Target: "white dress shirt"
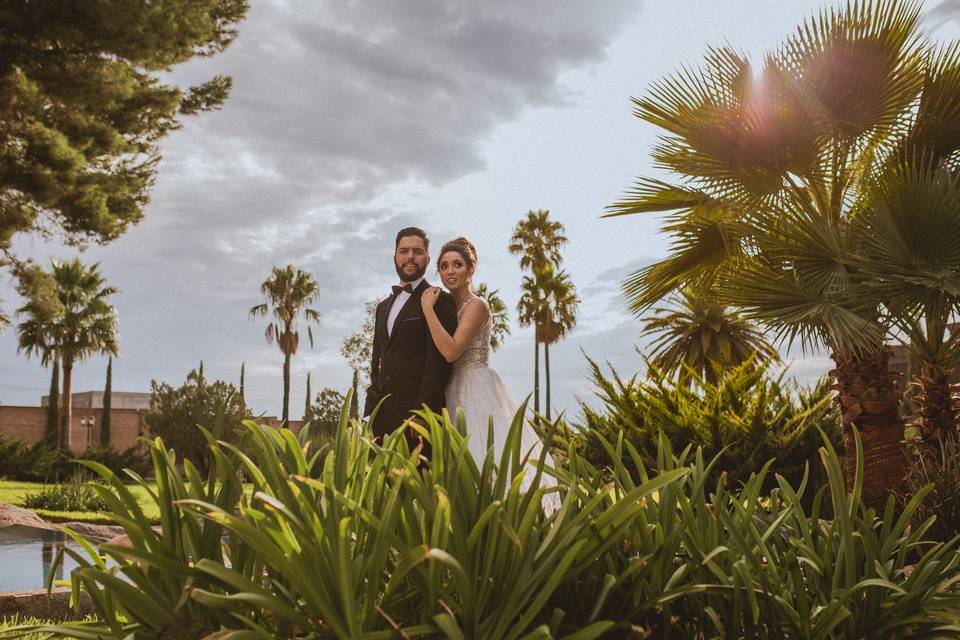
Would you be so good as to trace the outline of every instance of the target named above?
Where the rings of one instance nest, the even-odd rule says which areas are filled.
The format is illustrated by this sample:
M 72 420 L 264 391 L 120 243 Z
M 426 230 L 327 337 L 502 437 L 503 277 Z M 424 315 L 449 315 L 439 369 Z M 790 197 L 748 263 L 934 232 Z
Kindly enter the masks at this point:
M 395 298 L 388 314 L 386 324 L 388 336 L 392 335 L 393 327 L 396 320 L 400 312 L 412 294 L 402 290 Z M 412 290 L 416 290 L 425 277 L 423 276 L 415 281 L 408 283 L 401 283 L 400 287 L 409 284 Z

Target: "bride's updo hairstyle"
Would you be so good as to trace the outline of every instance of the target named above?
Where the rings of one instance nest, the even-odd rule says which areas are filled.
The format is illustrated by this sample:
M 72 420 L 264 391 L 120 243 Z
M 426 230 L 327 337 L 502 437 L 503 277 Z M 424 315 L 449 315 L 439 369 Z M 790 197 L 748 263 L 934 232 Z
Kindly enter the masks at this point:
M 477 263 L 477 255 L 475 247 L 470 241 L 463 237 L 458 237 L 445 243 L 438 254 L 437 266 L 438 270 L 442 256 L 448 252 L 456 252 L 462 257 L 466 265 L 471 268 L 475 268 Z

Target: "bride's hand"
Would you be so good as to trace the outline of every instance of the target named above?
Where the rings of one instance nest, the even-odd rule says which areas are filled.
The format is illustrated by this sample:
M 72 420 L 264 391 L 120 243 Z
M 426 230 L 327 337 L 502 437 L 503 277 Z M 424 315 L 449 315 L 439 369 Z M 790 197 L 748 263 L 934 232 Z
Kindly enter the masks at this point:
M 431 287 L 425 290 L 421 296 L 421 303 L 423 310 L 433 309 L 440 295 L 441 289 L 438 287 Z

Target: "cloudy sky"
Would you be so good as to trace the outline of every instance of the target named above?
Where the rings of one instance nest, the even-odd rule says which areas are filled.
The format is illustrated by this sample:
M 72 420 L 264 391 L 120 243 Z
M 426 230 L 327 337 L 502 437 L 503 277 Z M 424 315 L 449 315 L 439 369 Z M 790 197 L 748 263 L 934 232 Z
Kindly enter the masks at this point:
M 282 394 L 280 352 L 263 339 L 264 321 L 247 319 L 248 308 L 260 302 L 258 287 L 273 266 L 291 263 L 316 275 L 322 292 L 317 307 L 324 317 L 313 349 L 303 348 L 294 360 L 292 415 L 300 415 L 307 371 L 314 387 L 347 388 L 351 374 L 339 356 L 340 341 L 362 322 L 365 301 L 385 296 L 395 279 L 391 258 L 395 231 L 412 223 L 427 230 L 436 243 L 460 234 L 474 240 L 481 258 L 477 279 L 499 289 L 512 311 L 522 275 L 506 247 L 513 226 L 529 209 L 547 209 L 567 230 L 566 265 L 583 300 L 577 330 L 551 353 L 555 405 L 576 415 L 576 398 L 591 396 L 583 352 L 630 375 L 642 365 L 635 349 L 639 327 L 619 295 L 619 284 L 628 273 L 667 252 L 656 218 L 599 219 L 637 174 L 654 175 L 648 154 L 657 132 L 631 115 L 629 97 L 642 95 L 648 83 L 687 64 L 698 64 L 706 46 L 729 43 L 757 59 L 824 3 L 804 0 L 713 0 L 568 2 L 552 0 L 437 0 L 377 1 L 255 0 L 237 40 L 224 54 L 176 68 L 171 79 L 187 85 L 219 73 L 233 76 L 234 90 L 223 110 L 190 119 L 163 144 L 164 159 L 144 222 L 110 245 L 86 250 L 84 261 L 99 261 L 107 278 L 122 291 L 115 299 L 120 319 L 122 356 L 114 365 L 114 390 L 148 391 L 151 378 L 177 384 L 202 358 L 208 375 L 237 382 L 242 361 L 247 366 L 247 399 L 257 413 L 279 414 Z M 48 386 L 48 372 L 17 352 L 14 330 L 0 336 L 0 404 L 36 405 Z M 532 391 L 532 332 L 516 328 L 492 361 L 518 400 Z M 959 36 L 960 0 L 927 3 L 926 28 L 938 40 Z M 95 357 L 76 368 L 74 390 L 102 389 L 105 361 Z M 21 237 L 16 250 L 41 260 L 73 255 L 59 244 Z M 802 380 L 818 376 L 828 369 L 826 359 L 808 355 L 790 369 Z M 1 282 L 0 296 L 9 311 L 19 302 L 9 282 Z

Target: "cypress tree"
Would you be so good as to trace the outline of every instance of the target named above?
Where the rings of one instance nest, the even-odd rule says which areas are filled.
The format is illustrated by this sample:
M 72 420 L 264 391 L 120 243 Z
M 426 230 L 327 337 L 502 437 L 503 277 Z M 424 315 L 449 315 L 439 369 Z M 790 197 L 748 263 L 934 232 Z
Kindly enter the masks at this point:
M 199 383 L 201 386 L 204 382 L 204 364 L 202 360 L 201 360 L 199 364 L 198 375 L 199 379 Z
M 245 405 L 245 362 L 242 362 L 241 368 L 239 389 L 240 399 Z
M 103 447 L 108 448 L 111 446 L 111 417 L 112 395 L 112 356 L 108 360 L 108 365 L 106 375 L 106 381 L 104 391 L 102 416 L 101 421 L 100 442 Z
M 59 359 L 55 357 L 52 362 L 51 381 L 48 399 L 47 416 L 45 435 L 45 439 L 51 443 L 56 443 L 58 433 L 60 400 L 59 387 L 59 374 L 60 368 Z
M 359 412 L 358 408 L 359 402 L 358 398 L 359 382 L 359 373 L 358 369 L 353 369 L 352 391 L 353 390 L 350 408 L 350 418 L 359 419 Z
M 309 371 L 307 375 L 306 386 L 306 399 L 305 404 L 304 415 L 303 419 L 307 420 L 310 414 L 311 404 L 311 380 Z

